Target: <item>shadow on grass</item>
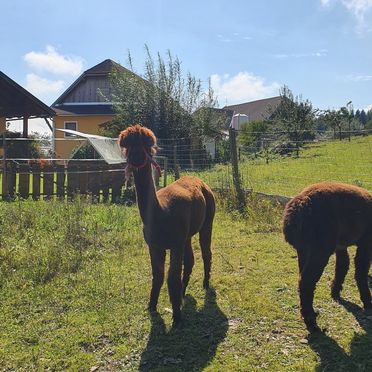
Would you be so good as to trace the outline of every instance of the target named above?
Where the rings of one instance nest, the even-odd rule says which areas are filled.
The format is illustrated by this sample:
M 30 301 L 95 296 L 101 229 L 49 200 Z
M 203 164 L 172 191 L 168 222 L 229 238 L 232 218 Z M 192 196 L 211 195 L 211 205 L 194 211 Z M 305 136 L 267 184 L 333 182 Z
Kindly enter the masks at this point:
M 340 303 L 346 310 L 353 314 L 353 315 L 365 333 L 361 334 L 355 333 L 350 346 L 350 353 L 346 353 L 343 348 L 339 346 L 337 342 L 323 332 L 314 333 L 309 335 L 309 345 L 319 356 L 321 361 L 316 370 L 319 371 L 372 371 L 372 321 L 369 316 L 367 317 L 363 309 L 354 303 L 341 299 Z
M 226 336 L 228 328 L 228 323 L 227 318 L 218 306 L 216 299 L 216 295 L 214 289 L 209 289 L 206 293 L 204 306 L 199 310 L 196 307 L 196 300 L 191 296 L 186 296 L 182 312 L 183 318 L 182 325 L 178 328 L 172 328 L 167 334 L 164 322 L 159 313 L 153 313 L 151 319 L 152 325 L 148 343 L 146 349 L 142 352 L 139 371 L 202 371 L 214 357 L 218 346 Z

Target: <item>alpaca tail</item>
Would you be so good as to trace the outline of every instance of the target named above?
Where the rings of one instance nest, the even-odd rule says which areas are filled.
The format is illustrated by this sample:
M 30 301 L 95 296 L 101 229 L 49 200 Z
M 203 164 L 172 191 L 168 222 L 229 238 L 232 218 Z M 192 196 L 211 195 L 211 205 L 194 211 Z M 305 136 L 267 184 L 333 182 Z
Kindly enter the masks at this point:
M 215 213 L 215 201 L 213 193 L 207 185 L 204 185 L 202 192 L 204 196 L 206 203 L 206 213 L 204 223 L 199 233 L 200 244 L 204 266 L 204 275 L 203 288 L 208 289 L 209 287 L 210 274 L 212 261 L 211 242 L 213 222 L 214 217 Z
M 291 245 L 295 247 L 299 244 L 302 239 L 303 226 L 305 210 L 306 210 L 304 201 L 298 198 L 292 198 L 287 204 L 284 211 L 283 222 L 282 230 L 286 241 Z

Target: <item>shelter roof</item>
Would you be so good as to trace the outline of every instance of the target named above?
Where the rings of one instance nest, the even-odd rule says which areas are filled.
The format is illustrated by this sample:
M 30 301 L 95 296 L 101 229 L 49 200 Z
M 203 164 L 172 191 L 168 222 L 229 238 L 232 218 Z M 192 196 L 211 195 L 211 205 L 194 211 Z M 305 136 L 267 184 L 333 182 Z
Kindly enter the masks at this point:
M 55 111 L 41 101 L 2 72 L 0 70 L 0 117 L 4 117 L 9 119 L 25 117 L 32 118 L 34 117 L 47 118 L 55 116 Z

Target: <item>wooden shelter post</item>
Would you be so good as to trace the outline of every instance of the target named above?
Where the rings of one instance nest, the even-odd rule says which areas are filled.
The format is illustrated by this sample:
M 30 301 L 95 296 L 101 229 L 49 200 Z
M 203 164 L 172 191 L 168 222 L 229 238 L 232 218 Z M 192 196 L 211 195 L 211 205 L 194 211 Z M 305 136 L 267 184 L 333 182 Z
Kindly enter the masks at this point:
M 24 116 L 23 119 L 23 138 L 28 138 L 28 116 Z

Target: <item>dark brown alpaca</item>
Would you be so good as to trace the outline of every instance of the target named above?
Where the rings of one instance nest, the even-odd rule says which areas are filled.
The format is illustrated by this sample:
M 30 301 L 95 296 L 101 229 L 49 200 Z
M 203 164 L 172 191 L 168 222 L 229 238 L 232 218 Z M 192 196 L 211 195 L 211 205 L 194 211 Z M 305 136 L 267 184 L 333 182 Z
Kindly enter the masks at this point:
M 211 264 L 211 241 L 212 227 L 215 210 L 215 203 L 213 193 L 205 183 L 196 177 L 183 177 L 170 185 L 156 192 L 152 174 L 151 164 L 155 164 L 152 158 L 156 148 L 156 139 L 152 131 L 137 124 L 122 131 L 119 136 L 119 145 L 125 149 L 129 170 L 133 172 L 138 206 L 143 225 L 144 238 L 149 247 L 152 269 L 152 286 L 149 304 L 149 311 L 156 311 L 159 293 L 164 280 L 164 268 L 166 249 L 170 249 L 170 264 L 167 281 L 169 294 L 173 311 L 173 320 L 176 325 L 181 319 L 181 305 L 194 263 L 194 257 L 191 242 L 192 236 L 198 233 L 204 265 L 204 277 L 203 288 L 209 288 L 209 283 Z M 182 266 L 183 264 L 183 276 L 181 281 Z
M 372 195 L 366 190 L 355 186 L 333 182 L 322 182 L 308 187 L 287 203 L 284 213 L 283 230 L 286 241 L 297 250 L 299 270 L 299 290 L 301 314 L 309 331 L 319 330 L 316 321 L 316 314 L 313 308 L 313 301 L 315 288 L 331 255 L 336 252 L 336 261 L 335 274 L 331 288 L 331 295 L 336 300 L 340 300 L 340 294 L 345 277 L 349 268 L 349 259 L 347 247 L 351 245 L 357 245 L 355 260 L 355 277 L 361 300 L 366 310 L 372 308 L 371 295 L 368 285 L 368 275 L 372 253 Z

